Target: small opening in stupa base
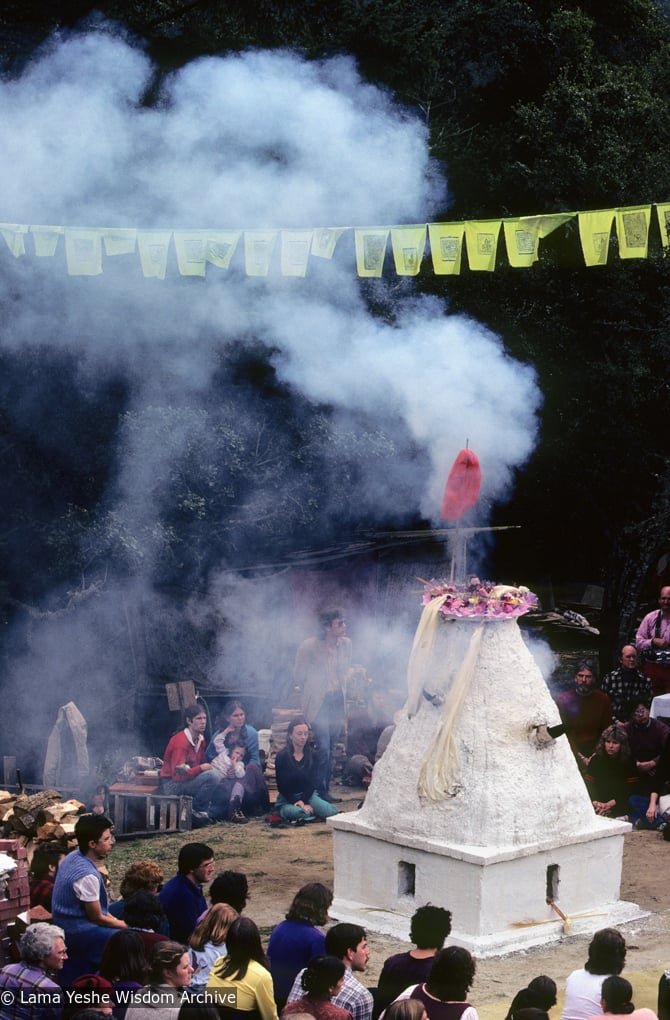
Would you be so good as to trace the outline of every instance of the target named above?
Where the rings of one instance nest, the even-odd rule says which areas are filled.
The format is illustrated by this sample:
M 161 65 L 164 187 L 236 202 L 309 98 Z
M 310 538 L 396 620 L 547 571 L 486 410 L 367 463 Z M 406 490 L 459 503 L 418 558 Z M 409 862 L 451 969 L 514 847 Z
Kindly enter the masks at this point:
M 409 896 L 414 897 L 415 893 L 415 887 L 416 869 L 414 864 L 400 861 L 398 867 L 398 897 L 405 897 Z
M 559 874 L 560 870 L 560 866 L 556 864 L 552 864 L 547 867 L 546 872 L 546 899 L 554 902 L 558 900 L 559 885 L 560 879 Z

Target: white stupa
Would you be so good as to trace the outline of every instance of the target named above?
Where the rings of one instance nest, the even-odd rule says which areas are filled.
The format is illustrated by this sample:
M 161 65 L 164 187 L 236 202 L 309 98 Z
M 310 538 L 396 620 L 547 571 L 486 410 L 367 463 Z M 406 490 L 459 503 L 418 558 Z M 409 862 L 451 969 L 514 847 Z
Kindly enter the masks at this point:
M 483 615 L 446 617 L 440 609 L 444 600 L 433 599 L 424 609 L 410 660 L 408 705 L 383 758 L 377 763 L 363 808 L 328 819 L 334 830 L 335 895 L 331 915 L 395 937 L 408 938 L 409 919 L 417 907 L 428 902 L 450 908 L 454 919 L 451 939 L 482 958 L 555 940 L 570 932 L 588 932 L 642 915 L 637 905 L 619 900 L 624 835 L 630 824 L 596 816 L 566 738 L 550 739 L 545 726 L 560 723 L 559 714 L 513 615 L 499 616 L 495 598 L 486 600 Z M 512 613 L 524 611 L 523 594 Z

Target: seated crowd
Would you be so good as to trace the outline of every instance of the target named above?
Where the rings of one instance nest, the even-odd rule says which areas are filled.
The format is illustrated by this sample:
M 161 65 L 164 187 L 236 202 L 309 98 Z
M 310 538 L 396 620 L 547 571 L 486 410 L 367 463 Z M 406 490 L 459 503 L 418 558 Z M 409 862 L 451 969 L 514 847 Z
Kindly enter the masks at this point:
M 669 727 L 662 720 L 650 717 L 653 691 L 650 679 L 637 669 L 637 651 L 632 645 L 622 647 L 619 667 L 605 676 L 598 689 L 595 670 L 591 663 L 583 661 L 578 664 L 573 689 L 558 696 L 556 700 L 562 724 L 550 728 L 551 735 L 556 738 L 565 732 L 597 814 L 631 821 L 636 828 L 653 829 L 665 833 L 670 804 L 670 763 Z M 670 829 L 665 838 L 670 839 Z
M 74 828 L 78 848 L 67 854 L 46 846 L 33 859 L 31 904 L 42 912 L 20 938 L 19 960 L 0 969 L 0 1020 L 95 1020 L 101 1013 L 129 1020 L 278 1020 L 279 1016 L 339 1020 L 479 1020 L 470 998 L 477 962 L 466 948 L 445 944 L 451 932 L 451 911 L 427 903 L 411 917 L 410 936 L 413 948 L 384 960 L 376 988 L 362 982 L 370 956 L 364 927 L 340 922 L 326 928 L 333 892 L 318 881 L 300 887 L 265 947 L 258 926 L 245 913 L 249 898 L 247 877 L 230 870 L 215 876 L 214 851 L 204 842 L 187 842 L 179 849 L 176 874 L 167 881 L 159 865 L 146 859 L 130 866 L 119 885 L 120 898 L 110 904 L 104 866 L 114 844 L 111 821 L 99 810 L 80 816 Z M 561 724 L 549 728 L 553 738 L 566 734 L 597 815 L 633 820 L 636 826 L 664 831 L 670 814 L 670 728 L 649 714 L 653 691 L 649 678 L 637 669 L 637 649 L 625 645 L 618 665 L 598 687 L 591 663 L 579 663 L 573 689 L 556 698 Z M 163 790 L 191 795 L 195 825 L 221 820 L 242 823 L 269 810 L 269 797 L 260 757 L 258 733 L 247 721 L 244 704 L 235 700 L 226 704 L 209 743 L 205 741 L 207 715 L 197 702 L 185 709 L 185 725 L 168 743 L 161 772 Z M 615 928 L 603 928 L 592 937 L 585 965 L 568 976 L 561 1020 L 591 1020 L 607 1014 L 632 1016 L 633 1020 L 656 1020 L 651 1009 L 635 1009 L 631 984 L 621 976 L 626 956 L 625 939 Z M 287 823 L 306 824 L 336 814 L 310 740 L 312 725 L 298 715 L 288 725 L 286 746 L 276 757 L 277 813 Z M 380 690 L 370 687 L 365 708 L 350 722 L 344 783 L 366 786 L 392 727 Z M 514 995 L 505 1020 L 546 1020 L 557 999 L 556 982 L 540 974 Z M 670 1020 L 670 970 L 659 977 L 658 1020 Z M 83 993 L 65 1003 L 61 990 Z
M 258 926 L 244 913 L 250 895 L 245 874 L 226 870 L 214 878 L 214 851 L 204 843 L 186 843 L 179 849 L 177 873 L 164 885 L 162 869 L 149 860 L 130 865 L 120 884 L 121 899 L 108 905 L 105 883 L 97 866 L 103 864 L 113 844 L 110 821 L 102 815 L 82 815 L 75 826 L 79 848 L 67 855 L 56 872 L 52 897 L 53 923 L 39 921 L 28 926 L 19 943 L 20 960 L 0 969 L 0 1020 L 100 1020 L 101 1014 L 126 1020 L 279 1020 L 279 1016 L 336 1020 L 477 1020 L 477 1009 L 469 1000 L 477 965 L 467 948 L 445 944 L 451 932 L 451 911 L 429 904 L 417 908 L 410 922 L 411 950 L 390 956 L 382 964 L 377 987 L 369 988 L 362 982 L 370 956 L 364 927 L 342 922 L 326 928 L 333 892 L 321 883 L 307 883 L 296 892 L 283 921 L 272 930 L 265 949 Z M 587 1020 L 609 1014 L 633 1016 L 633 1020 L 657 1020 L 654 1011 L 634 1008 L 632 986 L 621 975 L 626 959 L 626 942 L 617 929 L 605 927 L 593 935 L 584 967 L 568 975 L 561 1020 Z M 556 982 L 540 974 L 514 996 L 505 1020 L 546 1020 L 557 999 Z M 659 978 L 658 1020 L 670 1020 L 670 971 Z M 204 885 L 209 885 L 210 903 L 205 900 Z

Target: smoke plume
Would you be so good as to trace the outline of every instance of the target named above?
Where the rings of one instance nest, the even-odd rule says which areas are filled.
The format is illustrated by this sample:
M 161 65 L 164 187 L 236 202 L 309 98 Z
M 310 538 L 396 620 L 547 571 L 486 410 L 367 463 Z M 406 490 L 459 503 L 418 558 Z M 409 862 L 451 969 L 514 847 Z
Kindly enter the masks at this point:
M 5 644 L 7 691 L 34 710 L 35 732 L 28 741 L 39 748 L 57 706 L 73 697 L 93 724 L 124 727 L 137 723 L 126 694 L 141 687 L 148 663 L 162 663 L 153 688 L 187 668 L 204 687 L 260 694 L 287 680 L 295 644 L 313 629 L 310 600 L 324 597 L 303 578 L 303 595 L 291 602 L 283 567 L 254 580 L 237 568 L 259 554 L 270 564 L 276 539 L 262 524 L 280 511 L 293 532 L 337 537 L 339 514 L 386 526 L 423 518 L 435 524 L 450 463 L 467 438 L 480 459 L 484 482 L 475 523 L 484 524 L 492 502 L 506 498 L 513 474 L 533 450 L 539 395 L 532 370 L 512 360 L 492 332 L 392 277 L 375 285 L 374 296 L 385 315 L 374 315 L 356 274 L 351 233 L 343 235 L 331 261 L 312 259 L 305 279 L 284 279 L 274 263 L 266 279 L 245 277 L 241 257 L 226 271 L 209 265 L 206 280 L 180 278 L 172 255 L 166 280 L 143 279 L 137 255 L 105 258 L 100 277 L 69 277 L 60 246 L 54 258 L 37 258 L 28 235 L 25 257 L 0 252 L 1 353 L 14 384 L 3 389 L 6 419 L 31 439 L 49 464 L 62 463 L 62 489 L 25 508 L 28 515 L 71 514 L 72 573 L 40 573 L 42 587 L 22 594 L 53 614 L 42 626 L 16 616 Z M 449 201 L 443 172 L 429 154 L 427 127 L 383 90 L 364 81 L 349 57 L 309 62 L 290 52 L 256 52 L 200 59 L 162 78 L 138 43 L 106 26 L 50 40 L 17 78 L 0 83 L 2 217 L 6 222 L 86 227 L 262 229 L 422 223 L 444 213 Z M 385 671 L 392 659 L 400 676 L 407 631 L 389 637 L 393 622 L 358 605 L 356 660 Z M 205 513 L 206 493 L 191 491 L 185 479 L 196 464 L 212 492 L 234 492 Z M 347 471 L 357 473 L 356 506 L 341 506 Z M 15 577 L 30 549 L 7 549 Z M 352 594 L 340 580 L 325 593 L 346 603 Z M 188 538 L 181 550 L 171 529 L 188 518 Z M 125 570 L 109 569 L 111 546 L 123 551 Z M 195 564 L 186 546 L 192 540 L 210 559 Z M 54 611 L 79 591 L 77 611 Z M 160 753 L 166 734 L 162 729 L 146 752 Z M 355 582 L 372 586 L 369 563 Z M 66 488 L 70 474 L 77 477 L 76 498 Z M 259 383 L 256 364 L 274 374 Z

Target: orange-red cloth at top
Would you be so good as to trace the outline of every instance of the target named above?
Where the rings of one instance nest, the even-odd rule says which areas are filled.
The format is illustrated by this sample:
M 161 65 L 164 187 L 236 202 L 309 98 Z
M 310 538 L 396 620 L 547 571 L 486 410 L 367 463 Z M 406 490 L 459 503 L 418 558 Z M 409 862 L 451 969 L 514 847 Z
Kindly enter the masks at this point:
M 460 451 L 453 464 L 446 483 L 440 517 L 449 520 L 460 520 L 464 513 L 472 507 L 478 498 L 482 476 L 481 470 L 477 456 L 472 450 L 466 448 Z

